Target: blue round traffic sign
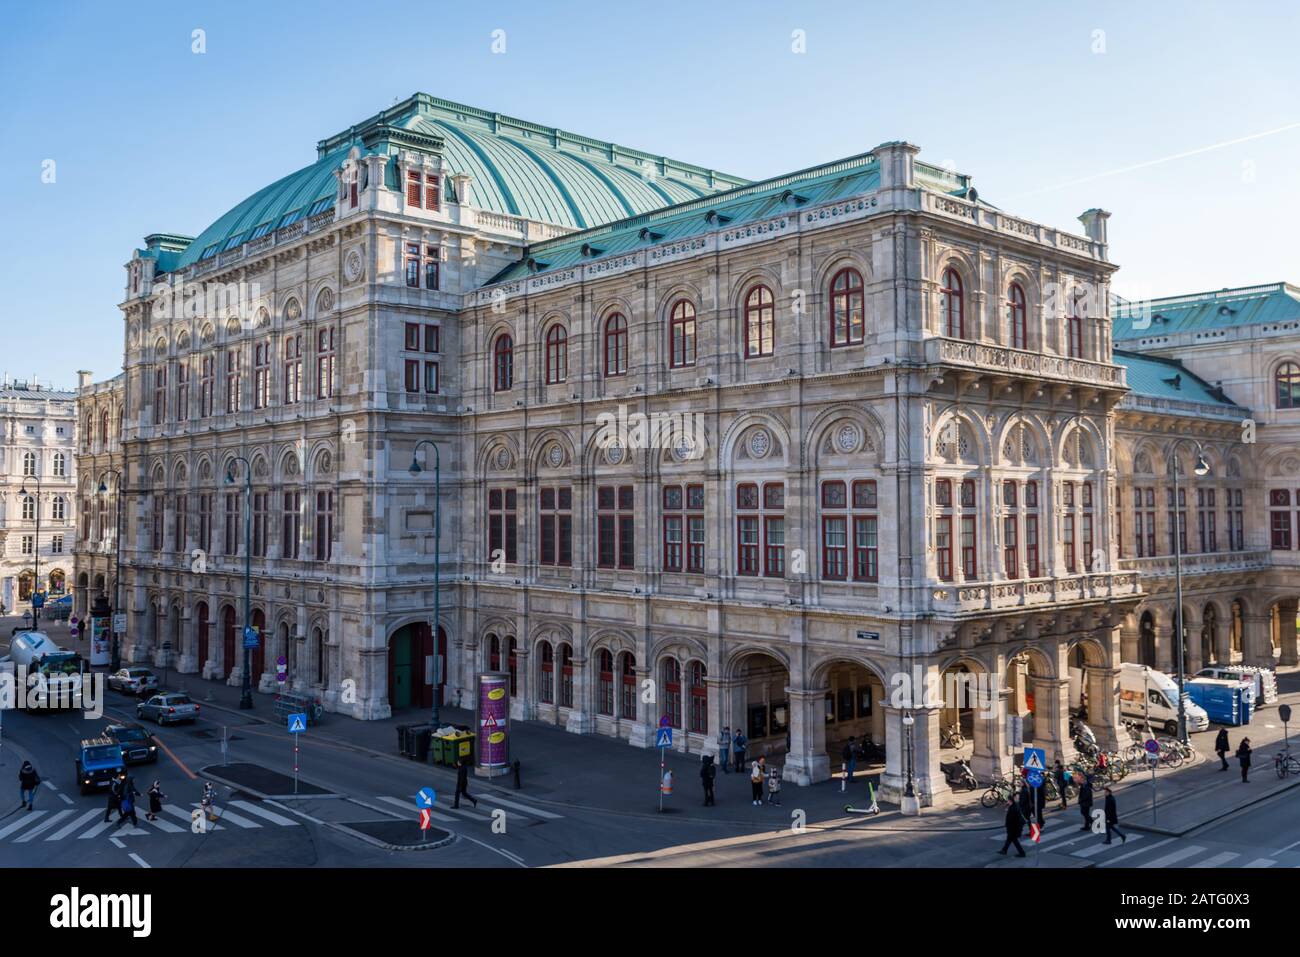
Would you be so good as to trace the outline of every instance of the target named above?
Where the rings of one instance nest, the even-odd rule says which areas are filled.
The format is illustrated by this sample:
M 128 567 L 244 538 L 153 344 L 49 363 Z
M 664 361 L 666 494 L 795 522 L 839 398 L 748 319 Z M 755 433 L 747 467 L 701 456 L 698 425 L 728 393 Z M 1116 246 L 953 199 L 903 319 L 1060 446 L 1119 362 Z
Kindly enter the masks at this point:
M 1144 745 L 1145 749 L 1148 753 L 1153 755 L 1158 753 L 1160 749 L 1158 742 L 1154 739 L 1148 739 Z
M 435 806 L 436 802 L 436 791 L 431 787 L 424 787 L 417 792 L 416 799 L 417 809 L 429 809 Z
M 1035 770 L 1030 770 L 1027 775 L 1027 780 L 1030 786 L 1036 788 L 1042 786 L 1043 782 L 1043 777 L 1042 772 Z

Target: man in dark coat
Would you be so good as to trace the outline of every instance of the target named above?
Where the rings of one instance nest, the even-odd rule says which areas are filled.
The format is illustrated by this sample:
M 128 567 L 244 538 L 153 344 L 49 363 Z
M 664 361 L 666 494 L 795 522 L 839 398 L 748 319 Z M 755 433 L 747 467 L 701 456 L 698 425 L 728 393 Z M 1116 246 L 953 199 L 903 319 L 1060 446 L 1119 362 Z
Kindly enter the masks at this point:
M 1243 783 L 1248 783 L 1248 774 L 1251 762 L 1252 749 L 1250 746 L 1250 738 L 1244 737 L 1236 752 L 1236 756 L 1240 763 L 1242 779 Z
M 1023 821 L 1026 822 L 1034 818 L 1034 813 L 1033 796 L 1030 788 L 1027 783 L 1022 785 L 1018 798 L 1018 805 Z
M 125 779 L 125 773 L 111 780 L 108 793 L 104 823 L 109 823 L 112 813 L 120 813 L 120 807 Z
M 453 806 L 455 808 L 459 808 L 459 800 L 462 795 L 477 807 L 477 801 L 468 791 L 468 774 L 469 764 L 468 759 L 462 757 L 458 762 L 457 767 L 457 780 Z
M 1220 729 L 1216 738 L 1214 749 L 1221 761 L 1221 771 L 1225 771 L 1229 769 L 1229 764 L 1226 758 L 1226 754 L 1231 750 L 1229 742 L 1228 733 L 1226 727 Z
M 1094 798 L 1091 776 L 1085 776 L 1078 795 L 1078 803 L 1083 819 L 1081 830 L 1086 831 L 1090 830 L 1092 821 L 1091 817 Z
M 1060 809 L 1066 809 L 1068 805 L 1067 793 L 1066 786 L 1067 786 L 1066 773 L 1061 761 L 1056 760 L 1053 772 L 1060 802 Z
M 1009 846 L 1014 845 L 1017 851 L 1017 856 L 1022 857 L 1026 856 L 1025 852 L 1020 843 L 1019 839 L 1023 832 L 1025 819 L 1015 800 L 1008 800 L 1005 820 L 1006 841 L 998 853 L 1006 855 Z
M 1126 843 L 1126 836 L 1118 827 L 1117 805 L 1111 788 L 1107 787 L 1103 790 L 1105 794 L 1104 812 L 1106 831 L 1104 844 L 1112 844 L 1111 831 L 1120 835 L 1122 843 Z
M 717 770 L 714 764 L 712 755 L 704 755 L 700 774 L 703 786 L 705 799 L 704 806 L 715 806 L 714 786 Z
M 1041 829 L 1044 825 L 1044 812 L 1046 800 L 1046 787 L 1041 785 L 1033 789 L 1035 802 L 1036 820 Z
M 28 761 L 24 761 L 19 772 L 21 807 L 25 807 L 29 811 L 33 809 L 34 796 L 41 780 L 33 765 Z

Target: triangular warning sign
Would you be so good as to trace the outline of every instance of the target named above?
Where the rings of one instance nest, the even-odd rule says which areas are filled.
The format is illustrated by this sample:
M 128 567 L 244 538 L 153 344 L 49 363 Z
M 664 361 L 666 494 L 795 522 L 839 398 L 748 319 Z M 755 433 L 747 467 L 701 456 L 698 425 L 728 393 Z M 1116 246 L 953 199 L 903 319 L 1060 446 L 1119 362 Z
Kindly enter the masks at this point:
M 493 715 L 490 714 L 486 716 L 483 722 L 483 727 L 488 730 L 493 730 L 497 728 L 497 723 Z
M 1036 750 L 1027 750 L 1025 756 L 1023 764 L 1026 770 L 1037 770 L 1042 771 L 1046 769 L 1040 756 L 1040 752 Z

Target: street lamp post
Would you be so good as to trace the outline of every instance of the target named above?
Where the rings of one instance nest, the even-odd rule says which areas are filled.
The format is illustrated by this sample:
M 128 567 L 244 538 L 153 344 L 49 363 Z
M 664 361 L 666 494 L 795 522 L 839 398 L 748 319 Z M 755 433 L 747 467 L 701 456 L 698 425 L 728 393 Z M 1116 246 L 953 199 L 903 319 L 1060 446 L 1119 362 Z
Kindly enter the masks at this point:
M 111 473 L 115 478 L 115 537 L 114 596 L 112 617 L 110 617 L 111 647 L 111 669 L 114 673 L 121 668 L 121 655 L 118 632 L 114 624 L 115 617 L 121 613 L 120 598 L 121 518 L 122 514 L 123 476 L 119 470 L 110 469 L 101 474 L 98 490 L 99 495 L 106 494 L 108 490 L 104 478 Z
M 36 595 L 40 593 L 39 552 L 40 548 L 41 492 L 41 478 L 38 467 L 35 477 L 36 487 L 35 507 L 34 511 L 36 525 L 33 551 L 34 565 L 34 575 L 32 595 L 32 602 L 33 630 L 38 629 L 40 607 L 36 603 Z M 24 480 L 18 494 L 25 499 L 28 494 Z
M 248 643 L 248 635 L 251 629 L 251 481 L 252 475 L 251 466 L 247 459 L 242 456 L 237 456 L 231 460 L 232 464 L 225 477 L 225 484 L 234 485 L 233 463 L 238 462 L 243 464 L 245 472 L 244 535 L 245 564 L 244 583 L 244 628 L 241 636 L 243 647 L 243 677 L 239 708 L 243 710 L 252 709 L 254 705 L 251 688 L 251 649 Z
M 434 506 L 435 576 L 434 609 L 432 635 L 434 655 L 434 666 L 432 704 L 430 716 L 431 723 L 436 727 L 440 717 L 440 690 L 441 682 L 439 649 L 440 611 L 440 567 L 441 561 L 440 540 L 440 456 L 438 447 L 433 440 L 425 439 L 415 445 L 409 471 L 412 476 L 418 476 L 423 470 L 416 457 L 420 448 L 427 445 L 432 449 L 434 458 L 435 501 Z
M 1173 523 L 1172 534 L 1175 558 L 1176 605 L 1175 614 L 1175 634 L 1178 694 L 1177 714 L 1178 736 L 1181 743 L 1186 745 L 1188 741 L 1184 695 L 1184 675 L 1185 667 L 1182 578 L 1181 560 L 1183 524 L 1180 519 L 1183 514 L 1179 501 L 1180 487 L 1179 483 L 1180 467 L 1177 452 L 1182 443 L 1189 439 L 1181 439 L 1173 446 Z M 1211 471 L 1205 460 L 1201 446 L 1197 444 L 1194 472 L 1198 477 L 1203 477 Z

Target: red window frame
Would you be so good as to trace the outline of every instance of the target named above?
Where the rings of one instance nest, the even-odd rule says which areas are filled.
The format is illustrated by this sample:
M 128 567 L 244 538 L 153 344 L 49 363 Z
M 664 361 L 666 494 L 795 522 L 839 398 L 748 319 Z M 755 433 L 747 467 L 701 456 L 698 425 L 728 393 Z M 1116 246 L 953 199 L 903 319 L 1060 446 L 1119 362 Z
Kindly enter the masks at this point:
M 663 487 L 661 492 L 663 566 L 664 572 L 704 573 L 704 501 L 703 486 L 699 484 L 680 485 L 672 484 Z
M 597 651 L 597 673 L 598 679 L 596 701 L 596 709 L 598 714 L 612 717 L 614 712 L 614 693 L 613 656 L 609 649 L 602 648 Z
M 935 539 L 937 572 L 939 578 L 944 581 L 953 581 L 952 556 L 952 517 L 948 515 L 941 515 L 936 518 L 936 535 Z
M 567 380 L 567 330 L 563 324 L 558 322 L 552 324 L 546 332 L 546 382 L 550 385 L 562 383 Z
M 773 293 L 769 287 L 761 283 L 752 287 L 746 294 L 744 310 L 744 355 L 745 359 L 768 357 L 774 355 L 775 329 L 775 309 Z
M 604 376 L 607 378 L 625 375 L 628 370 L 628 324 L 626 319 L 621 313 L 615 312 L 607 317 L 604 324 L 603 342 Z
M 671 726 L 677 728 L 682 727 L 682 701 L 681 670 L 680 663 L 674 658 L 664 658 L 661 667 L 661 674 L 664 695 L 663 716 L 667 717 Z
M 561 668 L 560 693 L 560 699 L 559 706 L 572 709 L 574 705 L 574 693 L 572 648 L 567 642 L 560 645 Z
M 973 514 L 962 514 L 960 528 L 961 536 L 961 555 L 963 567 L 963 575 L 965 580 L 974 580 L 977 576 L 978 571 L 977 548 L 977 516 Z
M 830 339 L 832 348 L 861 344 L 865 339 L 864 286 L 860 272 L 851 266 L 840 270 L 833 276 L 830 286 L 829 309 Z
M 635 565 L 635 489 L 632 485 L 606 486 L 597 486 L 596 495 L 597 519 L 597 568 L 633 569 Z
M 1007 305 L 1011 347 L 1022 350 L 1027 349 L 1027 300 L 1023 289 L 1019 283 L 1013 283 L 1009 286 Z
M 407 170 L 407 180 L 406 199 L 408 205 L 418 208 L 422 207 L 423 190 L 422 187 L 422 172 L 418 170 Z
M 510 391 L 513 386 L 513 340 L 509 333 L 502 333 L 496 338 L 494 346 L 494 392 L 500 392 Z
M 327 562 L 332 559 L 332 549 L 334 526 L 334 490 L 318 490 L 315 495 L 315 506 L 314 561 Z
M 421 243 L 406 243 L 405 270 L 405 286 L 418 289 L 420 285 L 421 250 Z
M 1292 540 L 1291 494 L 1289 489 L 1270 489 L 1269 494 L 1270 520 L 1270 550 L 1292 550 Z
M 570 486 L 547 486 L 539 489 L 539 562 L 543 565 L 566 567 L 572 565 L 572 490 Z
M 627 652 L 620 654 L 620 686 L 619 717 L 625 719 L 636 719 L 636 690 L 637 682 L 635 670 L 635 656 Z
M 674 303 L 670 311 L 669 340 L 670 368 L 676 368 L 695 366 L 697 357 L 697 319 L 695 307 L 690 301 L 682 299 Z
M 708 672 L 702 662 L 694 661 L 689 664 L 690 688 L 690 721 L 688 729 L 691 733 L 702 734 L 708 734 L 708 706 L 706 677 Z
M 540 643 L 540 666 L 539 699 L 540 703 L 554 704 L 555 689 L 554 678 L 555 667 L 554 662 L 554 649 L 547 640 Z
M 940 302 L 940 310 L 945 322 L 945 336 L 952 338 L 966 339 L 964 315 L 964 291 L 962 279 L 957 270 L 950 266 L 945 269 L 942 275 L 942 284 Z
M 493 561 L 498 551 L 502 553 L 507 564 L 516 564 L 518 559 L 518 494 L 517 489 L 510 487 L 497 487 L 488 489 L 487 504 L 488 562 Z

